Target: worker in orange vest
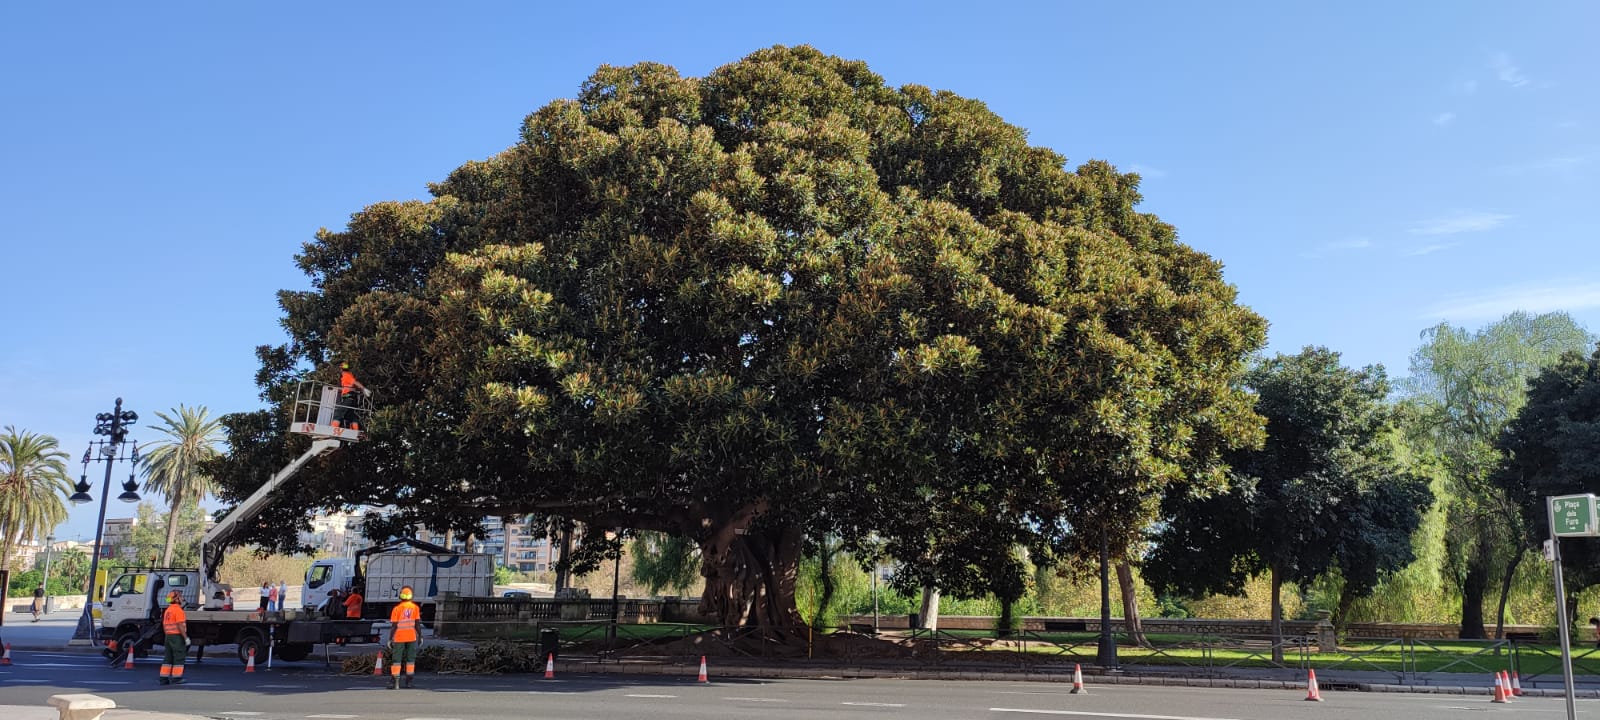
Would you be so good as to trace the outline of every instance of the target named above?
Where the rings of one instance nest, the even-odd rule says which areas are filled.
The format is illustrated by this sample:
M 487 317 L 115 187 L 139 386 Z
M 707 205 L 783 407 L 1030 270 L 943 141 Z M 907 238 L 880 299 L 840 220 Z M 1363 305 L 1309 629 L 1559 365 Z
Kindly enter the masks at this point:
M 420 620 L 420 607 L 412 601 L 413 591 L 410 586 L 403 586 L 399 594 L 401 602 L 396 605 L 391 612 L 389 620 L 392 625 L 390 648 L 390 672 L 394 679 L 394 688 L 400 690 L 402 681 L 400 675 L 403 663 L 405 672 L 404 687 L 408 688 L 412 687 L 416 659 L 420 648 L 419 624 Z
M 173 590 L 167 597 L 168 605 L 163 614 L 164 644 L 164 658 L 160 670 L 160 685 L 184 684 L 183 673 L 188 644 L 186 614 L 182 607 L 182 597 L 179 591 Z
M 345 597 L 343 602 L 345 611 L 345 617 L 349 619 L 360 619 L 362 615 L 364 599 L 362 595 L 360 586 L 353 586 L 349 594 Z
M 367 388 L 359 382 L 351 371 L 348 362 L 342 362 L 341 366 L 340 389 L 339 397 L 331 427 L 338 428 L 347 424 L 352 429 L 359 431 L 360 427 L 356 412 L 358 397 L 355 393 L 359 390 L 362 394 L 368 392 Z

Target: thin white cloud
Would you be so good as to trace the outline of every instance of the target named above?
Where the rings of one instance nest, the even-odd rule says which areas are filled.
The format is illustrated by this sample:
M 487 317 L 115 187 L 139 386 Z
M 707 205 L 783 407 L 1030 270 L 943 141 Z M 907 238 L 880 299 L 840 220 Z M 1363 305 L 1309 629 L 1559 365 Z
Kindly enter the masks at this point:
M 1408 251 L 1405 255 L 1412 256 L 1421 256 L 1430 254 L 1454 247 L 1459 243 L 1433 243 L 1414 248 Z
M 1535 313 L 1558 311 L 1577 311 L 1600 307 L 1600 282 L 1572 282 L 1564 284 L 1526 284 L 1503 287 L 1484 293 L 1463 294 L 1436 304 L 1420 317 L 1459 320 L 1494 319 L 1519 310 Z
M 1352 236 L 1323 244 L 1307 252 L 1301 253 L 1301 257 L 1312 258 L 1321 258 L 1336 253 L 1366 249 L 1373 247 L 1373 243 L 1370 239 L 1360 236 Z
M 1454 112 L 1446 111 L 1435 116 L 1432 120 L 1434 124 L 1442 127 L 1450 125 L 1456 119 L 1456 115 Z
M 1490 230 L 1511 219 L 1512 215 L 1479 211 L 1461 211 L 1420 223 L 1407 231 L 1414 235 L 1447 235 L 1471 232 L 1480 232 Z
M 1530 81 L 1522 72 L 1520 68 L 1514 64 L 1507 52 L 1495 52 L 1490 58 L 1489 67 L 1494 70 L 1498 79 L 1513 87 L 1520 87 L 1528 85 Z
M 1160 179 L 1167 176 L 1167 172 L 1158 168 L 1139 164 L 1133 164 L 1128 167 L 1128 171 L 1139 174 L 1142 178 L 1149 179 Z

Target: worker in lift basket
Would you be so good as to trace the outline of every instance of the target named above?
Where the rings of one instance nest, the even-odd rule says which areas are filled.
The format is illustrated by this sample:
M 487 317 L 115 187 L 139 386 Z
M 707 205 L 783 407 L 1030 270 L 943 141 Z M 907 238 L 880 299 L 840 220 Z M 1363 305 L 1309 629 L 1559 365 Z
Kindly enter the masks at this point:
M 368 393 L 367 388 L 359 382 L 350 370 L 349 362 L 342 362 L 341 366 L 340 389 L 338 402 L 335 411 L 332 426 L 336 429 L 346 426 L 358 431 L 361 429 L 356 412 L 358 398 L 357 391 L 361 393 Z
M 405 672 L 404 687 L 408 688 L 412 687 L 415 665 L 421 644 L 419 632 L 420 607 L 412 601 L 413 591 L 410 586 L 403 586 L 399 594 L 401 602 L 396 605 L 391 612 L 389 620 L 392 625 L 390 648 L 390 672 L 393 677 L 395 690 L 401 688 L 401 669 L 403 663 Z
M 184 684 L 183 673 L 188 644 L 186 614 L 182 607 L 182 597 L 179 591 L 174 590 L 167 595 L 168 605 L 162 616 L 164 635 L 164 658 L 160 670 L 160 685 Z M 130 646 L 129 653 L 134 650 Z

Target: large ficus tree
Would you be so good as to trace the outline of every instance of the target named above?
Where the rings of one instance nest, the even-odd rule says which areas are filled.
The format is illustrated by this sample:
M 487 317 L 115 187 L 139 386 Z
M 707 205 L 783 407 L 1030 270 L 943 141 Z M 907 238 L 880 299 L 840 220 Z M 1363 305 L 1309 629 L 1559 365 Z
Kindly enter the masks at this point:
M 984 562 L 1022 544 L 1049 558 L 1098 547 L 1102 531 L 1132 535 L 1151 515 L 1150 500 L 1170 484 L 1216 480 L 1220 450 L 1256 438 L 1259 420 L 1229 381 L 1241 359 L 1263 342 L 1264 321 L 1238 304 L 1216 261 L 1177 242 L 1174 228 L 1136 210 L 1138 178 L 1096 161 L 1073 170 L 976 101 L 916 86 L 890 88 L 864 65 L 803 48 L 773 47 L 695 79 L 658 64 L 599 68 L 573 100 L 555 101 L 526 118 L 519 143 L 488 160 L 461 165 L 422 202 L 377 203 L 356 214 L 343 232 L 322 232 L 298 257 L 314 288 L 280 295 L 291 345 L 260 350 L 267 398 L 282 400 L 281 383 L 298 369 L 348 360 L 379 399 L 370 442 L 326 457 L 250 539 L 285 545 L 295 507 L 363 503 L 396 506 L 389 528 L 412 522 L 468 530 L 484 514 L 537 514 L 577 521 L 594 533 L 613 528 L 660 531 L 696 542 L 707 582 L 701 609 L 727 624 L 800 625 L 793 592 L 803 536 L 831 534 L 852 545 L 876 532 L 904 562 L 927 564 L 926 581 L 953 587 L 1013 588 L 1011 580 L 974 583 L 985 572 L 1021 573 L 1022 562 L 996 569 Z M 304 443 L 276 435 L 268 415 L 231 417 L 233 457 L 213 469 L 227 496 L 242 496 Z M 945 526 L 971 543 L 940 542 Z

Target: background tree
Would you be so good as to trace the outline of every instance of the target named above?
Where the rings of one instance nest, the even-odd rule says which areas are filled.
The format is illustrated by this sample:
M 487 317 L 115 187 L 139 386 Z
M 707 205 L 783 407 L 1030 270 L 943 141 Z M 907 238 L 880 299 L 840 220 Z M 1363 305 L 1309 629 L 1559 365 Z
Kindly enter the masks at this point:
M 1243 384 L 1257 395 L 1256 409 L 1267 421 L 1266 442 L 1260 449 L 1241 451 L 1229 457 L 1234 484 L 1226 492 L 1208 497 L 1168 496 L 1168 524 L 1157 536 L 1156 548 L 1146 562 L 1147 575 L 1157 587 L 1197 596 L 1205 592 L 1239 593 L 1251 575 L 1266 571 L 1271 585 L 1272 635 L 1281 640 L 1282 584 L 1308 582 L 1337 566 L 1355 585 L 1353 592 L 1370 589 L 1380 573 L 1402 567 L 1412 559 L 1409 537 L 1432 500 L 1424 480 L 1406 473 L 1395 460 L 1387 436 L 1393 416 L 1385 401 L 1389 388 L 1381 365 L 1352 370 L 1340 365 L 1338 353 L 1312 346 L 1295 356 L 1278 355 L 1259 364 L 1243 377 Z M 1274 658 L 1281 661 L 1281 646 L 1274 646 Z
M 688 590 L 695 584 L 699 576 L 698 549 L 693 542 L 684 537 L 652 532 L 645 532 L 639 534 L 629 545 L 629 554 L 633 557 L 632 579 L 654 596 L 666 588 L 680 593 Z
M 1076 529 L 1115 516 L 1113 531 L 1131 537 L 1154 513 L 1148 499 L 1170 484 L 1220 482 L 1219 452 L 1253 437 L 1258 420 L 1225 378 L 1265 334 L 1262 320 L 1238 304 L 1216 261 L 1177 242 L 1174 228 L 1136 209 L 1138 178 L 1096 161 L 1075 169 L 973 100 L 916 86 L 890 88 L 864 65 L 803 48 L 773 47 L 696 80 L 659 64 L 599 68 L 572 101 L 555 101 L 526 118 L 520 143 L 491 159 L 462 165 L 423 202 L 378 203 L 356 214 L 343 232 L 321 232 L 297 259 L 313 290 L 280 294 L 291 345 L 261 350 L 263 392 L 279 400 L 287 376 L 346 358 L 384 398 L 368 442 L 321 459 L 252 540 L 288 545 L 303 508 L 366 504 L 398 507 L 389 523 L 470 530 L 484 514 L 540 514 L 570 518 L 590 527 L 657 531 L 691 539 L 700 549 L 703 609 L 724 624 L 802 625 L 794 595 L 803 537 L 834 534 L 849 546 L 875 531 L 904 547 L 903 560 L 937 563 L 933 582 L 971 588 L 1014 584 L 1016 563 L 985 564 L 1023 545 L 1032 556 L 1070 556 L 1086 543 Z M 283 439 L 271 414 L 229 422 L 231 457 L 213 467 L 228 499 L 239 500 L 304 446 L 304 438 Z M 952 524 L 984 529 L 982 543 L 924 552 L 929 526 L 901 519 L 926 513 L 930 504 L 948 506 Z
M 166 540 L 162 554 L 162 567 L 171 567 L 180 524 L 179 515 L 186 506 L 198 507 L 201 500 L 213 491 L 211 479 L 201 468 L 202 464 L 218 455 L 217 445 L 222 439 L 222 425 L 219 419 L 210 418 L 208 409 L 203 406 L 192 408 L 180 405 L 171 415 L 157 411 L 160 424 L 150 426 L 166 438 L 149 443 L 141 463 L 146 478 L 145 489 L 165 496 L 169 503 Z
M 46 536 L 68 516 L 63 500 L 73 491 L 66 465 L 68 455 L 59 449 L 58 442 L 54 437 L 33 433 L 8 426 L 0 436 L 0 568 L 10 568 L 12 548 L 19 542 L 34 542 Z
M 1502 458 L 1494 443 L 1525 401 L 1527 380 L 1568 351 L 1580 351 L 1592 341 L 1589 334 L 1564 312 L 1532 315 L 1518 311 L 1476 332 L 1442 323 L 1423 333 L 1424 344 L 1413 354 L 1406 394 L 1415 408 L 1407 428 L 1419 449 L 1435 458 L 1447 476 L 1447 570 L 1461 592 L 1461 637 L 1484 638 L 1484 599 L 1497 572 L 1502 589 L 1496 615 L 1497 636 L 1503 632 L 1506 601 L 1515 571 L 1526 554 L 1528 531 L 1518 504 L 1492 477 Z
M 1533 547 L 1549 537 L 1547 498 L 1558 495 L 1600 492 L 1600 350 L 1586 357 L 1571 351 L 1531 380 L 1525 403 L 1494 445 L 1504 458 L 1493 479 L 1517 504 L 1528 531 L 1521 544 Z M 1600 580 L 1600 544 L 1592 538 L 1569 538 L 1562 541 L 1562 560 L 1567 580 L 1569 609 L 1573 609 L 1577 593 Z
M 198 567 L 200 542 L 205 530 L 205 514 L 197 504 L 184 504 L 175 519 L 171 512 L 163 514 L 152 503 L 142 502 L 136 508 L 135 523 L 125 544 L 111 549 L 118 558 L 146 565 L 154 565 L 159 558 L 163 567 Z M 176 519 L 176 527 L 171 526 Z

